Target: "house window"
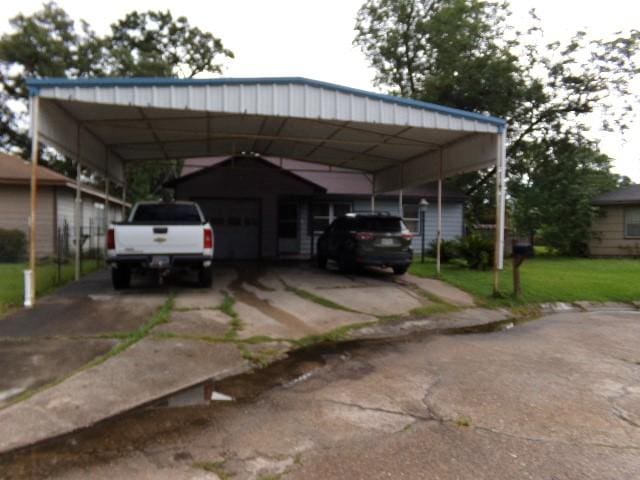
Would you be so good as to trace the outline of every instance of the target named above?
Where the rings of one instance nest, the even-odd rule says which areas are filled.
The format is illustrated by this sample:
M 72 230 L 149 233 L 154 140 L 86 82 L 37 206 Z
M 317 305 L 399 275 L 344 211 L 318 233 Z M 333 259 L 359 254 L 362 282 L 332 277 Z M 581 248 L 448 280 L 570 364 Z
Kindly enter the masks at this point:
M 320 202 L 312 205 L 312 223 L 314 231 L 321 232 L 325 230 L 327 226 L 337 218 L 343 216 L 352 211 L 352 204 L 348 202 Z
M 640 208 L 629 208 L 625 210 L 625 237 L 640 237 Z
M 420 235 L 420 215 L 419 208 L 418 204 L 404 204 L 403 207 L 403 218 L 404 222 L 412 234 Z

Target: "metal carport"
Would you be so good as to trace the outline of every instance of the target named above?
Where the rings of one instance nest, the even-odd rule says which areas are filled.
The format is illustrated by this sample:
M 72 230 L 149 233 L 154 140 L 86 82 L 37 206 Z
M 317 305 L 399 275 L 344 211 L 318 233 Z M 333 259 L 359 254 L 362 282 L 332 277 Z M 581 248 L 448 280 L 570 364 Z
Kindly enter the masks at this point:
M 30 93 L 31 135 L 35 146 L 32 150 L 32 163 L 36 165 L 39 142 L 52 147 L 115 183 L 124 184 L 124 164 L 128 162 L 155 161 L 243 153 L 256 153 L 360 170 L 371 175 L 373 206 L 375 195 L 495 165 L 497 174 L 496 254 L 494 288 L 498 288 L 497 271 L 503 267 L 506 153 L 506 122 L 498 118 L 424 102 L 364 91 L 313 80 L 296 78 L 244 78 L 188 79 L 160 78 L 31 79 L 27 82 Z M 37 200 L 37 179 L 33 169 L 30 266 L 35 284 L 35 207 Z

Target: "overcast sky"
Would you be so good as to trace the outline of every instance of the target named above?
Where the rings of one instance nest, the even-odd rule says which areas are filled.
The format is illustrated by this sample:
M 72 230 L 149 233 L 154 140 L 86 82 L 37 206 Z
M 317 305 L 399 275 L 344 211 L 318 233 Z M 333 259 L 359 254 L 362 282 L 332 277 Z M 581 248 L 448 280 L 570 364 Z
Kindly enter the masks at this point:
M 98 33 L 106 33 L 110 24 L 131 10 L 170 9 L 175 16 L 185 15 L 191 23 L 218 36 L 235 54 L 235 59 L 225 62 L 224 75 L 237 77 L 268 76 L 302 76 L 368 90 L 376 90 L 372 83 L 373 73 L 360 51 L 352 46 L 354 19 L 362 0 L 199 0 L 112 0 L 100 3 L 83 0 L 59 0 L 59 4 L 75 19 L 86 19 Z M 528 23 L 527 12 L 534 4 L 545 29 L 545 41 L 568 39 L 577 29 L 584 29 L 593 38 L 603 37 L 616 31 L 639 27 L 640 7 L 636 2 L 628 0 L 609 0 L 605 2 L 590 0 L 510 0 L 514 14 L 510 22 L 523 29 Z M 594 130 L 592 136 L 601 140 L 601 149 L 615 159 L 614 170 L 640 183 L 640 118 L 624 136 Z M 42 1 L 22 0 L 13 4 L 5 2 L 0 15 L 0 32 L 9 31 L 8 20 L 19 12 L 31 13 L 41 7 Z M 636 83 L 640 94 L 640 82 Z

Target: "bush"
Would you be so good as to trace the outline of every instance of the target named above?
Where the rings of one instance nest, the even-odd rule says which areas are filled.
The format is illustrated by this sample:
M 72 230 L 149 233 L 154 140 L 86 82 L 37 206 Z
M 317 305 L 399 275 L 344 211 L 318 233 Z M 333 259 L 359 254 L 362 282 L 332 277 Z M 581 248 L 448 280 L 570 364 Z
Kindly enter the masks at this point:
M 485 269 L 492 266 L 494 259 L 494 244 L 490 237 L 476 233 L 473 233 L 459 240 L 459 252 L 461 257 L 466 260 L 468 267 L 474 269 Z
M 13 262 L 22 260 L 25 258 L 26 246 L 26 235 L 22 231 L 15 229 L 14 230 L 0 229 L 0 261 L 5 262 Z
M 460 255 L 459 248 L 459 244 L 458 240 L 442 240 L 441 243 L 440 257 L 442 262 L 446 263 L 455 258 L 458 258 Z M 437 241 L 433 240 L 429 245 L 427 252 L 427 255 L 431 257 L 436 258 L 437 254 Z

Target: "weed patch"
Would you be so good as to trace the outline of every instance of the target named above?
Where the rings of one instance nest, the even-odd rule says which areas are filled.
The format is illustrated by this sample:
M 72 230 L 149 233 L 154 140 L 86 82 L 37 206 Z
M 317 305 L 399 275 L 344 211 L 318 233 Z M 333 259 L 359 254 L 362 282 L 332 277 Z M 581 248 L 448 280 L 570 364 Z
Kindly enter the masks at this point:
M 232 478 L 235 474 L 227 471 L 225 468 L 225 461 L 219 461 L 217 462 L 197 462 L 191 465 L 193 468 L 197 468 L 209 472 L 214 473 L 222 480 L 228 480 Z

